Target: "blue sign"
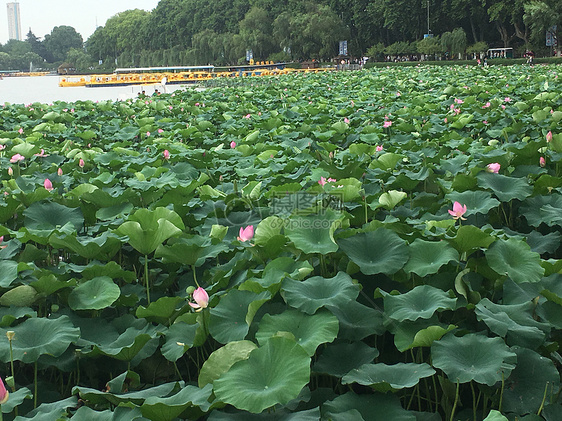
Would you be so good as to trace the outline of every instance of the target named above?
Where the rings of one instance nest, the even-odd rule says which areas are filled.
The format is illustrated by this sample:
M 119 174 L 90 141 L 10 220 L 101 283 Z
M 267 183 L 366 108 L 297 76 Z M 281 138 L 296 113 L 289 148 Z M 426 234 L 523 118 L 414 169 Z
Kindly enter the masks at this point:
M 557 41 L 556 34 L 557 27 L 558 26 L 554 25 L 546 31 L 546 46 L 551 47 L 555 46 L 557 45 Z
M 341 55 L 346 56 L 348 53 L 347 41 L 340 41 L 339 44 L 339 53 L 340 57 Z

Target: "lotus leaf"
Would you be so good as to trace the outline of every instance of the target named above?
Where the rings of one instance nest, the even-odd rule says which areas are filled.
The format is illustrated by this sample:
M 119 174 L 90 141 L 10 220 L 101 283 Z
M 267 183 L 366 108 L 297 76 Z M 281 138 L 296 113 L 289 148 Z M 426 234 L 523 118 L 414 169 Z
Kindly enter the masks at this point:
M 516 359 L 516 354 L 509 350 L 502 339 L 497 337 L 491 338 L 477 334 L 470 333 L 462 337 L 457 337 L 452 334 L 445 335 L 442 339 L 433 343 L 431 349 L 431 353 L 434 367 L 442 369 L 447 375 L 451 382 L 467 383 L 471 381 L 492 386 L 503 378 L 507 378 L 515 367 Z
M 279 332 L 287 332 L 291 334 L 299 345 L 304 349 L 309 356 L 313 355 L 320 344 L 328 342 L 332 342 L 337 335 L 338 329 L 338 322 L 337 318 L 327 311 L 319 311 L 312 315 L 308 315 L 296 310 L 286 310 L 285 312 L 275 315 L 266 314 L 259 323 L 259 327 L 256 333 L 256 338 L 259 343 L 263 344 Z
M 24 363 L 35 363 L 40 356 L 46 354 L 58 357 L 66 350 L 71 343 L 76 341 L 80 335 L 80 329 L 74 327 L 70 320 L 67 316 L 62 316 L 56 319 L 38 318 L 27 319 L 20 324 L 9 329 L 15 332 L 15 337 L 17 340 L 12 341 L 13 353 L 13 358 Z M 8 341 L 0 341 L 0 359 L 5 362 L 10 361 L 10 349 Z M 2 331 L 5 335 L 6 330 Z
M 341 379 L 343 384 L 357 383 L 362 385 L 371 386 L 376 390 L 384 392 L 388 390 L 412 387 L 418 384 L 421 378 L 429 377 L 435 374 L 435 370 L 427 364 L 401 363 L 390 365 L 380 363 L 378 364 L 365 364 L 358 368 L 352 370 Z
M 382 273 L 389 275 L 395 273 L 403 267 L 408 260 L 407 253 L 408 248 L 405 242 L 397 234 L 390 230 L 384 228 L 380 228 L 376 230 L 358 234 L 351 237 L 338 240 L 338 244 L 350 259 L 359 266 L 362 272 L 367 275 Z
M 285 404 L 296 397 L 309 381 L 310 373 L 310 358 L 303 348 L 292 340 L 282 337 L 268 338 L 261 347 L 252 351 L 247 359 L 237 362 L 224 374 L 218 379 L 214 381 L 214 392 L 218 400 L 232 405 L 237 408 L 254 413 L 260 413 L 264 410 L 277 404 Z
M 319 308 L 327 306 L 345 306 L 348 302 L 356 299 L 359 294 L 359 288 L 357 284 L 354 284 L 350 276 L 339 271 L 337 275 L 331 278 L 325 278 L 317 276 L 301 281 L 297 281 L 290 279 L 286 279 L 283 283 L 283 296 L 287 303 L 292 307 L 300 310 L 308 314 L 314 314 Z
M 74 310 L 99 310 L 110 306 L 118 299 L 121 293 L 119 286 L 114 283 L 110 277 L 101 276 L 103 277 L 96 277 L 84 283 L 73 289 L 68 298 L 69 306 Z
M 545 270 L 540 266 L 540 256 L 536 253 L 532 252 L 526 243 L 510 238 L 510 239 L 496 241 L 485 253 L 487 261 L 490 267 L 500 275 L 506 275 L 516 283 L 529 282 L 539 282 Z

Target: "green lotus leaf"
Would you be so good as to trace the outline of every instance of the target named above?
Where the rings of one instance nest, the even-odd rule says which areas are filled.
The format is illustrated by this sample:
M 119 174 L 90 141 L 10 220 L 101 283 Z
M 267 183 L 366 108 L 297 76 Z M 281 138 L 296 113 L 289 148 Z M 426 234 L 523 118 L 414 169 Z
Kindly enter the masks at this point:
M 382 206 L 389 210 L 395 209 L 395 206 L 407 197 L 407 193 L 402 191 L 390 190 L 390 191 L 382 193 L 378 200 L 378 204 L 371 204 L 371 207 L 378 207 L 378 205 Z
M 213 352 L 205 362 L 201 368 L 199 374 L 198 383 L 199 387 L 203 387 L 208 384 L 213 382 L 229 370 L 232 365 L 239 361 L 247 359 L 252 351 L 258 347 L 251 341 L 244 340 L 231 342 Z
M 396 347 L 400 352 L 404 352 L 415 347 L 429 347 L 435 340 L 439 340 L 448 332 L 455 329 L 456 325 L 446 325 L 439 322 L 436 313 L 430 319 L 418 319 L 414 321 L 393 322 L 388 325 L 388 329 L 394 336 L 394 343 Z
M 420 318 L 425 319 L 429 319 L 436 311 L 455 310 L 457 298 L 451 298 L 447 292 L 428 285 L 420 285 L 406 293 L 398 295 L 392 295 L 382 292 L 383 294 L 385 313 L 392 319 L 399 322 L 407 320 L 414 321 Z
M 18 262 L 10 260 L 0 260 L 0 287 L 5 288 L 9 288 L 13 282 L 17 279 L 18 275 Z
M 517 367 L 512 371 L 510 376 L 506 379 L 502 407 L 504 411 L 521 416 L 528 413 L 537 413 L 540 407 L 546 392 L 546 398 L 549 402 L 556 394 L 555 390 L 559 389 L 560 383 L 560 375 L 552 360 L 544 357 L 528 348 L 513 347 L 517 357 Z
M 181 388 L 178 382 L 169 382 L 157 386 L 149 387 L 139 391 L 133 391 L 124 393 L 120 390 L 113 392 L 100 391 L 96 389 L 79 386 L 75 386 L 72 391 L 73 394 L 79 394 L 80 398 L 85 400 L 93 404 L 107 404 L 108 402 L 115 406 L 121 403 L 138 405 L 142 405 L 148 398 L 163 398 L 171 395 L 177 393 Z
M 122 242 L 113 234 L 107 231 L 96 237 L 86 237 L 71 235 L 64 236 L 55 234 L 49 237 L 49 242 L 54 248 L 67 249 L 87 259 L 109 260 L 121 249 Z
M 255 413 L 260 413 L 266 409 L 278 404 L 283 405 L 296 398 L 303 388 L 310 381 L 310 357 L 301 346 L 289 339 L 282 337 L 274 337 L 269 339 L 259 348 L 251 352 L 248 359 L 237 362 L 230 369 L 218 379 L 214 381 L 214 392 L 218 400 L 229 404 L 239 409 Z
M 502 413 L 496 410 L 491 410 L 487 417 L 482 421 L 508 421 L 508 418 L 501 414 Z
M 376 168 L 384 170 L 390 170 L 395 168 L 398 162 L 399 162 L 405 157 L 402 155 L 391 153 L 385 153 L 370 163 L 369 168 L 375 169 Z
M 9 398 L 7 402 L 3 403 L 1 407 L 2 413 L 10 413 L 26 399 L 30 399 L 33 397 L 33 393 L 26 387 L 22 387 L 14 392 L 10 391 Z
M 149 304 L 148 307 L 140 306 L 137 309 L 135 315 L 139 318 L 144 318 L 149 321 L 164 324 L 169 323 L 172 315 L 178 311 L 178 304 L 181 302 L 185 304 L 185 299 L 181 297 L 161 297 L 156 301 Z
M 113 342 L 95 345 L 96 350 L 102 354 L 115 358 L 122 361 L 131 361 L 141 352 L 143 348 L 151 339 L 156 337 L 156 328 L 145 324 L 144 328 L 131 327 L 127 329 Z
M 367 275 L 371 275 L 379 273 L 390 275 L 395 273 L 405 265 L 408 259 L 408 247 L 405 241 L 400 238 L 395 232 L 384 228 L 380 228 L 376 230 L 357 234 L 351 237 L 339 239 L 338 243 L 344 252 L 352 261 L 358 265 L 362 272 Z
M 11 307 L 11 306 L 18 307 L 26 307 L 30 306 L 34 303 L 37 298 L 37 290 L 33 286 L 27 285 L 20 285 L 6 292 L 0 296 L 0 304 L 4 306 Z
M 364 305 L 355 301 L 350 301 L 344 306 L 340 306 L 336 307 L 332 306 L 327 307 L 337 318 L 339 322 L 339 329 L 338 338 L 345 339 L 353 341 L 357 341 L 371 335 L 382 335 L 386 330 L 383 323 L 383 315 L 381 311 Z
M 337 318 L 329 312 L 322 310 L 313 315 L 308 315 L 296 310 L 287 310 L 282 313 L 277 315 L 273 315 L 268 314 L 264 315 L 260 322 L 256 336 L 257 341 L 262 345 L 270 338 L 276 335 L 280 332 L 287 332 L 293 335 L 298 344 L 311 356 L 314 354 L 318 346 L 323 343 L 332 342 L 337 336 L 339 325 Z
M 485 189 L 489 189 L 503 202 L 508 202 L 514 199 L 522 201 L 533 194 L 533 187 L 528 183 L 527 179 L 511 177 L 493 173 L 481 172 L 477 177 L 479 186 Z
M 300 310 L 308 314 L 314 314 L 319 308 L 330 305 L 335 306 L 344 306 L 348 302 L 356 299 L 359 294 L 359 286 L 353 282 L 350 276 L 343 272 L 338 272 L 337 275 L 331 278 L 326 278 L 319 276 L 312 277 L 302 281 L 298 281 L 291 279 L 286 279 L 283 283 L 283 295 L 286 302 L 292 307 Z
M 551 227 L 555 225 L 562 226 L 562 195 L 548 195 L 546 196 L 537 196 L 526 199 L 521 208 L 521 213 L 527 220 L 530 225 L 537 227 L 543 223 Z
M 342 378 L 342 384 L 346 384 L 357 383 L 361 385 L 371 386 L 376 390 L 383 392 L 394 389 L 400 389 L 412 387 L 418 384 L 421 378 L 429 377 L 435 374 L 435 370 L 425 363 L 420 364 L 412 363 L 398 363 L 393 365 L 381 364 L 368 364 L 352 370 Z
M 290 410 L 283 408 L 275 408 L 275 419 L 279 421 L 317 421 L 321 419 L 320 407 L 317 407 L 312 409 L 300 411 L 292 412 Z M 261 414 L 253 414 L 246 412 L 236 412 L 238 413 L 229 412 L 213 411 L 209 418 L 209 421 L 262 421 L 266 418 Z
M 562 233 L 554 231 L 544 235 L 537 231 L 531 231 L 527 236 L 526 240 L 532 251 L 541 254 L 547 253 L 554 254 L 558 248 L 562 243 Z
M 364 364 L 370 363 L 379 355 L 379 351 L 375 348 L 369 346 L 359 341 L 348 344 L 349 343 L 328 344 L 313 366 L 313 371 L 317 373 L 324 373 L 336 377 L 342 377 L 353 369 L 357 369 Z
M 69 408 L 75 408 L 78 403 L 77 397 L 74 396 L 64 399 L 51 403 L 43 403 L 33 410 L 27 413 L 25 417 L 15 417 L 18 419 L 38 421 L 46 421 L 63 419 L 61 418 L 66 415 Z
M 506 240 L 497 240 L 485 253 L 488 264 L 494 271 L 501 275 L 506 275 L 516 283 L 529 282 L 536 282 L 540 281 L 544 273 L 544 269 L 540 264 L 540 256 L 536 253 L 532 252 L 526 243 L 516 239 L 512 238 Z
M 67 316 L 62 316 L 56 319 L 36 318 L 28 319 L 18 325 L 7 329 L 15 332 L 15 338 L 12 342 L 13 354 L 13 359 L 27 363 L 31 363 L 36 362 L 41 355 L 51 355 L 58 358 L 68 347 L 71 343 L 76 341 L 80 335 L 80 329 L 73 326 L 70 320 Z M 10 361 L 10 352 L 9 341 L 0 341 L 0 359 L 4 362 Z M 1 331 L 3 337 L 5 338 L 6 328 Z
M 454 246 L 459 253 L 465 253 L 472 252 L 479 249 L 487 248 L 495 241 L 494 237 L 484 232 L 480 229 L 472 225 L 463 225 L 458 228 L 456 235 L 452 240 Z
M 503 378 L 507 378 L 515 366 L 516 354 L 510 351 L 501 338 L 490 338 L 477 334 L 470 333 L 462 337 L 457 337 L 451 334 L 446 335 L 440 340 L 432 344 L 431 351 L 433 366 L 442 369 L 446 374 L 451 382 L 467 383 L 471 381 L 492 386 Z
M 360 395 L 352 392 L 349 392 L 336 398 L 331 401 L 325 402 L 322 407 L 323 412 L 333 414 L 334 420 L 339 420 L 336 415 L 351 411 L 358 412 L 364 421 L 414 421 L 417 419 L 413 413 L 403 408 L 399 400 L 396 396 L 376 392 L 373 394 L 364 394 Z M 343 418 L 343 420 L 357 420 L 356 416 L 351 418 Z
M 116 232 L 122 235 L 126 235 L 131 246 L 141 253 L 146 255 L 152 253 L 162 243 L 169 238 L 180 234 L 185 227 L 182 220 L 177 213 L 165 208 L 159 207 L 153 210 L 140 209 L 130 216 L 129 220 L 120 225 Z
M 325 254 L 337 251 L 339 247 L 334 240 L 333 234 L 340 220 L 339 216 L 333 212 L 328 211 L 323 214 L 308 216 L 296 216 L 289 219 L 285 225 L 285 232 L 287 236 L 294 244 L 294 246 L 305 253 L 314 253 Z
M 169 327 L 165 334 L 166 342 L 162 345 L 161 352 L 164 357 L 169 361 L 175 362 L 184 355 L 187 350 L 193 346 L 196 340 L 198 331 L 200 328 L 200 324 L 190 324 L 182 322 L 176 322 Z
M 518 345 L 533 349 L 535 349 L 543 343 L 550 329 L 548 324 L 539 322 L 534 319 L 534 304 L 530 301 L 522 304 L 498 305 L 485 298 L 476 305 L 475 311 L 477 318 L 485 323 L 491 331 L 506 339 L 509 345 Z
M 248 291 L 232 290 L 227 294 L 222 296 L 220 301 L 215 307 L 210 310 L 209 329 L 209 333 L 219 342 L 225 344 L 232 341 L 243 340 L 248 333 L 250 325 L 256 312 L 261 306 L 264 303 L 270 299 L 270 293 L 265 291 L 258 294 Z
M 78 286 L 69 294 L 68 301 L 70 307 L 74 310 L 100 310 L 110 306 L 118 299 L 121 293 L 119 286 L 114 283 L 110 277 L 103 276 L 94 278 Z
M 426 241 L 419 238 L 409 245 L 410 256 L 408 261 L 404 267 L 404 270 L 409 273 L 412 272 L 422 277 L 432 274 L 437 273 L 442 266 L 452 261 L 457 262 L 459 257 L 458 252 L 445 242 L 436 242 Z
M 30 308 L 24 307 L 11 307 L 7 308 L 0 308 L 0 327 L 4 327 L 9 326 L 16 320 L 23 318 L 28 318 L 37 317 L 37 313 Z
M 452 202 L 456 201 L 467 206 L 467 211 L 464 216 L 474 215 L 478 213 L 486 215 L 490 210 L 499 206 L 500 202 L 496 199 L 491 197 L 491 193 L 483 191 L 473 191 L 469 190 L 461 193 L 455 192 L 446 195 L 446 198 Z
M 55 202 L 35 202 L 22 212 L 25 218 L 24 224 L 29 230 L 46 231 L 50 232 L 59 229 L 67 224 L 72 227 L 75 231 L 79 231 L 82 227 L 84 223 L 84 218 L 80 208 L 70 208 Z
M 270 240 L 280 234 L 281 230 L 283 226 L 283 220 L 276 216 L 269 216 L 261 221 L 256 228 L 255 233 L 253 240 L 256 245 L 261 245 L 265 246 L 268 242 Z
M 199 388 L 191 385 L 187 385 L 174 395 L 167 397 L 162 397 L 150 396 L 144 402 L 141 407 L 141 411 L 143 416 L 153 421 L 171 421 L 175 420 L 187 409 L 191 407 L 199 408 L 203 413 L 207 412 L 211 404 L 208 401 L 212 392 L 212 386 L 209 385 L 203 388 Z

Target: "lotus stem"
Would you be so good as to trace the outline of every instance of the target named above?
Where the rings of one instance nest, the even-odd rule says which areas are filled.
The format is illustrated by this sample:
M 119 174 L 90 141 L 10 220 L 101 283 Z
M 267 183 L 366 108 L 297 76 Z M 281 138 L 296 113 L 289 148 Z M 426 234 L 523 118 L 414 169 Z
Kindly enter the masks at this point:
M 547 381 L 545 385 L 545 388 L 542 401 L 537 413 L 537 414 L 539 417 L 544 407 L 545 401 L 546 399 L 549 382 Z
M 503 370 L 502 372 L 502 384 L 500 394 L 500 398 L 498 407 L 498 411 L 501 412 L 503 397 L 504 388 L 505 384 L 505 380 Z
M 37 403 L 38 385 L 38 368 L 37 359 L 34 364 L 34 409 L 37 408 Z
M 197 287 L 199 288 L 200 286 L 198 283 L 196 274 L 196 270 L 195 265 L 191 265 L 192 269 L 194 281 Z
M 472 400 L 473 400 L 472 404 L 473 408 L 473 420 L 476 421 L 477 421 L 476 410 L 477 407 L 476 396 L 473 383 L 474 382 L 470 381 L 471 390 L 472 394 Z
M 452 410 L 451 409 L 450 421 L 454 421 L 454 416 L 456 409 L 458 401 L 459 395 L 459 390 L 460 384 L 458 379 L 457 378 L 457 382 L 455 398 Z
M 151 302 L 150 297 L 149 272 L 148 274 L 148 257 L 145 253 L 144 260 L 144 271 L 145 277 L 146 291 L 148 304 L 152 303 Z

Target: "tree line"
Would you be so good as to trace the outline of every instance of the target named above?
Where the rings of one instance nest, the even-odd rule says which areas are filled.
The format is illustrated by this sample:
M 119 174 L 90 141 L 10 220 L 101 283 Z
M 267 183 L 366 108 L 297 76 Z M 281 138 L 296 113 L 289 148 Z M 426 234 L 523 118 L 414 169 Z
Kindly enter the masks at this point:
M 25 48 L 12 41 L 0 47 L 0 68 L 5 68 L 3 60 L 17 56 L 25 62 L 40 57 L 45 64 L 69 60 L 82 70 L 126 67 L 204 64 L 226 65 L 245 62 L 247 50 L 251 50 L 255 60 L 328 60 L 338 55 L 339 40 L 348 40 L 348 54 L 354 57 L 370 56 L 374 59 L 397 54 L 453 54 L 479 51 L 488 46 L 535 50 L 539 54 L 549 53 L 545 43 L 545 32 L 555 25 L 562 29 L 562 3 L 558 0 L 282 0 L 160 0 L 156 8 L 150 12 L 137 9 L 121 12 L 108 19 L 104 27 L 100 27 L 82 44 L 72 27 L 58 27 L 42 41 L 29 32 Z M 429 33 L 433 38 L 423 37 Z

